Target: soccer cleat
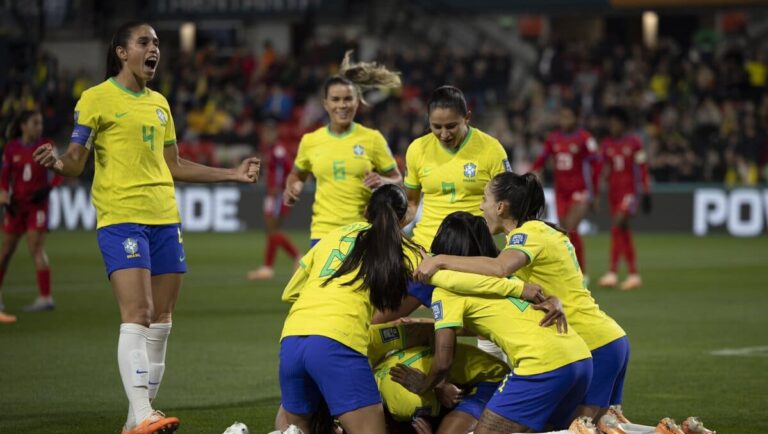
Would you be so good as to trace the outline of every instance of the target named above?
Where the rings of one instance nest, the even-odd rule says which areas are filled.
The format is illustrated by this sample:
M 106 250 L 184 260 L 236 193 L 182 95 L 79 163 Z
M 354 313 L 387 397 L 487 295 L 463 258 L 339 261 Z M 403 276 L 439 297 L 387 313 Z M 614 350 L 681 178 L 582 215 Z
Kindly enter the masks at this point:
M 8 314 L 1 311 L 0 312 L 0 324 L 11 324 L 16 322 L 17 321 L 17 317 L 13 315 Z
M 604 287 L 615 287 L 618 283 L 618 278 L 615 272 L 609 272 L 602 276 L 598 282 L 599 286 Z
M 696 417 L 690 417 L 681 423 L 681 428 L 685 434 L 716 434 L 716 431 L 708 430 L 701 421 L 701 420 Z
M 600 433 L 607 434 L 628 434 L 626 430 L 621 426 L 617 418 L 609 412 L 602 416 L 598 422 L 597 427 Z
M 26 312 L 37 312 L 50 311 L 55 309 L 55 305 L 52 297 L 37 297 L 34 302 L 24 307 L 23 310 Z
M 227 429 L 223 434 L 249 434 L 249 431 L 247 427 L 244 423 L 236 422 L 228 428 Z
M 673 419 L 667 417 L 662 419 L 656 427 L 656 433 L 661 434 L 685 434 L 681 428 L 677 425 Z
M 624 416 L 622 407 L 619 403 L 619 405 L 613 405 L 609 407 L 607 413 L 615 417 L 619 423 L 626 424 L 632 423 Z
M 622 283 L 620 287 L 621 291 L 627 291 L 639 288 L 642 286 L 642 281 L 639 274 L 630 274 Z
M 145 419 L 131 430 L 124 429 L 122 434 L 168 434 L 177 430 L 180 424 L 179 418 L 173 417 L 167 417 L 161 412 L 154 409 L 150 416 Z
M 571 433 L 576 434 L 598 434 L 597 429 L 593 423 L 591 418 L 586 416 L 582 416 L 573 420 L 571 424 L 568 429 Z
M 275 274 L 273 268 L 267 266 L 263 266 L 258 269 L 248 272 L 247 276 L 248 280 L 268 280 L 273 278 Z

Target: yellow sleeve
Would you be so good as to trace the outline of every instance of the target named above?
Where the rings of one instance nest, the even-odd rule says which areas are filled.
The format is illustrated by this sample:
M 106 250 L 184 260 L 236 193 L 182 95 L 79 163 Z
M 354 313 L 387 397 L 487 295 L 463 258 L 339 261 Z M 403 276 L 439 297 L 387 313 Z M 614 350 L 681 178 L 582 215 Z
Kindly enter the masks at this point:
M 394 351 L 401 350 L 406 348 L 406 338 L 404 326 L 391 323 L 371 325 L 370 330 L 370 340 L 368 348 L 368 358 L 374 366 L 389 353 Z
M 488 157 L 490 161 L 488 161 L 491 179 L 492 178 L 501 173 L 508 172 L 512 172 L 506 151 L 498 141 L 494 140 L 489 150 Z
M 93 141 L 95 138 L 100 124 L 101 112 L 92 91 L 85 91 L 82 94 L 75 107 L 74 119 L 75 127 L 79 125 L 86 127 L 90 129 L 90 136 L 85 144 L 87 149 L 91 149 Z
M 435 288 L 433 294 L 431 307 L 435 323 L 435 330 L 446 328 L 459 328 L 463 327 L 464 306 L 464 302 L 463 298 L 457 295 L 453 294 L 446 290 L 441 288 Z
M 374 146 L 373 159 L 373 164 L 376 171 L 383 174 L 389 172 L 397 167 L 396 163 L 384 136 L 378 131 L 374 131 L 374 138 L 373 142 Z
M 533 263 L 536 258 L 540 255 L 544 248 L 544 245 L 536 234 L 528 233 L 521 231 L 513 231 L 509 239 L 508 245 L 506 246 L 504 250 L 512 249 L 521 251 L 527 255 L 530 263 Z
M 415 145 L 415 141 L 409 145 L 406 154 L 406 173 L 404 181 L 405 188 L 416 189 L 421 189 L 421 183 L 419 179 L 419 172 L 421 164 L 419 151 Z
M 166 114 L 168 120 L 165 127 L 164 146 L 170 146 L 175 145 L 177 141 L 175 128 L 175 124 L 171 113 L 169 107 Z
M 430 282 L 433 285 L 447 290 L 456 294 L 469 295 L 495 295 L 503 297 L 513 297 L 520 298 L 523 291 L 524 282 L 513 276 L 509 278 L 502 278 L 472 273 L 467 273 L 448 270 L 440 270 L 433 275 Z
M 308 150 L 308 139 L 306 133 L 302 138 L 299 144 L 297 155 L 294 161 L 294 167 L 299 170 L 303 172 L 312 172 L 312 166 Z
M 282 294 L 281 299 L 283 302 L 294 303 L 298 298 L 302 289 L 306 283 L 312 266 L 315 249 L 313 248 L 300 260 L 299 267 L 295 272 L 291 279 L 286 286 Z

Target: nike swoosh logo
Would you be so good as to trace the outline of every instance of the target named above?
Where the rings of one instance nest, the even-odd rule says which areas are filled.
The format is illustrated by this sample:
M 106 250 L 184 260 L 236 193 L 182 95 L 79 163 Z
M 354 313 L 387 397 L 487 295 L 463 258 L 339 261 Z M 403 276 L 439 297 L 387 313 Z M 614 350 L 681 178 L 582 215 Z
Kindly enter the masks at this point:
M 121 113 L 117 113 L 115 114 L 116 118 L 121 118 L 127 115 L 128 113 L 129 112 L 125 112 Z
M 141 371 L 137 369 L 136 372 L 136 374 L 145 374 L 149 372 L 147 371 Z
M 426 176 L 430 174 L 432 170 L 431 168 L 424 168 L 423 172 L 424 176 Z
M 179 262 L 181 262 L 185 261 L 185 256 L 181 256 L 180 258 L 179 256 Z

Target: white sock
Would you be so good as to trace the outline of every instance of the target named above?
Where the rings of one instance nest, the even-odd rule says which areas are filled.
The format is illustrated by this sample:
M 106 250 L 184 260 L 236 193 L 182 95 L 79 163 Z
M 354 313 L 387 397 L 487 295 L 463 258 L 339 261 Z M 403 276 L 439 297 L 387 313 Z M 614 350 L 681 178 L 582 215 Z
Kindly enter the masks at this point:
M 121 325 L 118 346 L 118 362 L 120 374 L 133 416 L 133 424 L 126 427 L 131 428 L 137 423 L 149 417 L 152 411 L 148 395 L 149 364 L 147 354 L 147 341 L 148 327 L 138 324 L 126 323 Z
M 165 368 L 165 362 L 167 343 L 168 338 L 171 331 L 172 323 L 154 323 L 149 326 L 147 341 L 147 351 L 149 363 L 149 380 L 148 384 L 150 401 L 154 400 L 158 392 Z
M 500 348 L 491 341 L 486 339 L 478 338 L 477 341 L 477 347 L 483 351 L 496 357 L 504 362 L 508 363 L 507 357 Z

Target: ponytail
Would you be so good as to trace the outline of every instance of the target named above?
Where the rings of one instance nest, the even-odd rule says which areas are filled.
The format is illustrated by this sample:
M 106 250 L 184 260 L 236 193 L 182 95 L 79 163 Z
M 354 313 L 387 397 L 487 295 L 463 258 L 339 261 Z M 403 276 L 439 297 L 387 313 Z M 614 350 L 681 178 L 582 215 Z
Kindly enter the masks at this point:
M 106 69 L 105 80 L 118 75 L 122 68 L 122 60 L 117 56 L 116 51 L 117 47 L 122 47 L 126 48 L 133 29 L 142 25 L 149 25 L 145 22 L 137 21 L 133 21 L 122 24 L 115 32 L 108 47 L 106 59 Z
M 403 236 L 400 224 L 407 210 L 407 198 L 402 188 L 395 185 L 385 185 L 375 190 L 372 195 L 365 214 L 372 227 L 358 233 L 355 243 L 339 268 L 323 285 L 335 279 L 353 272 L 359 268 L 354 278 L 343 285 L 349 286 L 362 279 L 358 290 L 368 289 L 371 303 L 377 310 L 396 310 L 407 293 L 407 286 L 411 278 L 414 265 L 402 249 L 404 244 L 417 256 L 419 247 Z
M 517 221 L 517 227 L 522 226 L 525 222 L 533 220 L 541 220 L 544 214 L 546 202 L 543 187 L 536 175 L 529 172 L 524 175 L 520 175 L 510 172 L 504 172 L 492 178 L 490 190 L 496 201 L 507 202 L 509 216 Z M 565 233 L 563 229 L 547 221 L 547 224 L 559 231 Z
M 402 85 L 399 72 L 391 71 L 384 66 L 374 62 L 366 62 L 352 63 L 351 60 L 352 49 L 346 52 L 341 64 L 338 74 L 333 76 L 326 80 L 323 86 L 323 97 L 326 98 L 330 87 L 337 84 L 353 86 L 360 100 L 364 105 L 368 105 L 363 96 L 363 91 L 376 88 L 393 89 L 400 88 Z
M 22 131 L 21 126 L 25 123 L 31 118 L 36 115 L 41 113 L 37 110 L 24 110 L 18 114 L 8 126 L 6 133 L 6 138 L 8 141 L 16 139 L 22 137 Z

